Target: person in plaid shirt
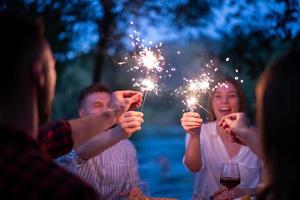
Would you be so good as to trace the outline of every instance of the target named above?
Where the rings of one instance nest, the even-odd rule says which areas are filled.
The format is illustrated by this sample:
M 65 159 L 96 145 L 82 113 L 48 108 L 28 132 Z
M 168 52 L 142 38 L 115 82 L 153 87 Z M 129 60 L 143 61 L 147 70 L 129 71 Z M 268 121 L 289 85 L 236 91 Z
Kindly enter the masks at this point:
M 52 158 L 62 155 L 99 133 L 113 126 L 121 115 L 131 107 L 141 106 L 142 94 L 132 91 L 118 91 L 113 94 L 110 108 L 98 114 L 84 118 L 65 121 L 59 121 L 49 124 L 38 132 L 38 126 L 45 123 L 50 115 L 56 79 L 55 62 L 47 41 L 43 36 L 41 23 L 33 23 L 23 16 L 0 13 L 0 59 L 2 70 L 0 74 L 0 186 L 0 195 L 10 199 L 96 199 L 95 193 L 85 182 L 61 168 L 52 162 Z

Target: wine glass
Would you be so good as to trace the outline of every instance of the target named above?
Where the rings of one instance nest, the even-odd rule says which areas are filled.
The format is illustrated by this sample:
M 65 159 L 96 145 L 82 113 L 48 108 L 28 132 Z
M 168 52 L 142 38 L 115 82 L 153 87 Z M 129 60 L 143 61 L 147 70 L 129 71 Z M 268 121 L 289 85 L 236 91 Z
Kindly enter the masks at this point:
M 233 162 L 230 162 L 226 163 L 222 163 L 221 168 L 220 179 L 220 183 L 226 187 L 228 191 L 228 199 L 231 200 L 231 189 L 235 187 L 240 184 L 240 176 L 239 167 L 237 163 Z

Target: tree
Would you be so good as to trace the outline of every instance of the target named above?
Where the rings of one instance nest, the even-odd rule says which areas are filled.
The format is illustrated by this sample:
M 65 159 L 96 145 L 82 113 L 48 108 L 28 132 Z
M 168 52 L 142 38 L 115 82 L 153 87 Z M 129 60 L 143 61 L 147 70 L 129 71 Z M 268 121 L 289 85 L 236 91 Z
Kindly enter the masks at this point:
M 165 20 L 168 22 L 176 20 L 178 25 L 183 28 L 186 18 L 194 19 L 194 25 L 199 24 L 195 22 L 200 20 L 201 16 L 206 16 L 209 12 L 209 7 L 207 1 L 192 1 L 188 1 L 185 3 L 171 3 L 167 1 L 151 0 L 142 1 L 138 0 L 124 0 L 120 1 L 112 0 L 99 0 L 103 8 L 103 17 L 97 21 L 99 33 L 101 38 L 98 43 L 96 53 L 96 59 L 94 69 L 94 75 L 93 82 L 97 82 L 101 80 L 104 65 L 106 56 L 110 54 L 108 52 L 111 48 L 116 54 L 125 48 L 122 42 L 127 33 L 129 22 L 131 19 L 135 22 L 137 26 L 141 26 L 140 23 L 143 17 L 147 16 L 147 20 L 156 25 Z M 194 12 L 185 12 L 190 10 Z
M 96 12 L 98 10 L 93 5 L 93 4 L 87 1 L 73 0 L 59 0 L 37 1 L 23 0 L 25 1 L 13 0 L 4 0 L 0 2 L 0 12 L 9 12 L 23 14 L 28 15 L 35 18 L 42 18 L 45 24 L 45 35 L 50 44 L 55 56 L 58 61 L 59 71 L 62 70 L 63 65 L 60 64 L 75 56 L 69 56 L 78 53 L 82 53 L 81 49 L 77 47 L 71 48 L 73 41 L 78 39 L 74 37 L 74 27 L 79 23 L 87 22 L 96 21 L 99 16 Z
M 223 38 L 220 55 L 224 57 L 230 55 L 233 59 L 237 61 L 237 65 L 248 72 L 252 78 L 257 78 L 266 66 L 270 59 L 280 53 L 300 45 L 300 30 L 298 25 L 298 30 L 294 28 L 300 23 L 299 15 L 300 13 L 300 8 L 299 1 L 295 0 L 277 0 L 272 2 L 268 1 L 263 2 L 259 1 L 248 1 L 248 4 L 237 4 L 238 7 L 235 12 L 228 16 L 229 23 L 239 18 L 242 21 L 233 25 L 230 31 L 219 30 Z M 241 10 L 249 9 L 250 6 L 255 12 L 244 14 Z

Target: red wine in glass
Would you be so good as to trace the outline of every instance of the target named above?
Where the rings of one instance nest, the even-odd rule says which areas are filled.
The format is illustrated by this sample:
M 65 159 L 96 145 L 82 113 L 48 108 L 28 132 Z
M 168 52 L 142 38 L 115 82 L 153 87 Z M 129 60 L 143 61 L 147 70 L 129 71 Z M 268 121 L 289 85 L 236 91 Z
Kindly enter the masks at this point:
M 237 177 L 221 177 L 220 179 L 220 183 L 225 186 L 229 189 L 233 188 L 240 184 L 240 179 L 239 177 L 235 178 Z

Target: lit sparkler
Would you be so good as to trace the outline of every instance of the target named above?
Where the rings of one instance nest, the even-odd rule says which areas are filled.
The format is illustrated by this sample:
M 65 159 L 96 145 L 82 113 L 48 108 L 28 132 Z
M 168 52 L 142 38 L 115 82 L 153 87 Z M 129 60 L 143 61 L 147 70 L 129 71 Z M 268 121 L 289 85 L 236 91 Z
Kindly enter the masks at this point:
M 136 82 L 134 78 L 133 80 L 134 82 L 133 87 L 138 87 L 142 92 L 153 91 L 157 96 L 158 94 L 158 86 L 155 80 L 149 79 L 151 78 L 147 78 L 145 79 L 141 79 L 137 81 Z
M 161 51 L 162 43 L 155 45 L 150 41 L 147 45 L 145 40 L 141 39 L 139 31 L 132 31 L 134 32 L 128 35 L 131 40 L 131 46 L 133 47 L 134 51 L 133 55 L 129 57 L 127 55 L 124 59 L 124 61 L 118 63 L 121 65 L 127 64 L 131 65 L 128 71 L 137 72 L 140 76 L 145 78 L 132 78 L 133 87 L 138 87 L 144 94 L 144 98 L 141 110 L 142 110 L 147 96 L 148 91 L 153 91 L 157 96 L 160 89 L 158 83 L 159 79 L 165 78 L 167 77 L 171 77 L 171 72 L 176 70 L 173 68 L 170 70 L 165 69 L 165 59 L 163 56 Z M 129 23 L 134 24 L 133 21 Z
M 133 86 L 135 86 L 139 87 L 142 92 L 144 93 L 144 97 L 143 102 L 141 107 L 141 111 L 142 111 L 145 103 L 148 92 L 149 91 L 153 91 L 157 96 L 158 94 L 158 85 L 156 80 L 157 74 L 158 72 L 162 72 L 163 71 L 164 57 L 161 55 L 160 50 L 156 49 L 156 51 L 149 48 L 145 47 L 141 50 L 135 55 L 133 57 L 136 61 L 138 65 L 138 69 L 141 69 L 141 72 L 146 72 L 146 78 L 140 80 L 136 82 L 134 82 Z
M 148 91 L 153 91 L 157 96 L 158 94 L 158 87 L 157 83 L 153 80 L 149 78 L 144 78 L 146 79 L 142 79 L 138 81 L 134 82 L 133 87 L 139 87 L 140 89 L 143 93 L 143 98 L 144 98 L 142 102 L 141 111 L 142 111 L 147 97 Z
M 195 111 L 197 107 L 202 107 L 200 103 L 199 102 L 200 97 L 201 99 L 202 94 L 207 93 L 210 88 L 210 82 L 213 81 L 211 77 L 208 74 L 202 73 L 198 79 L 183 79 L 187 82 L 187 86 L 183 89 L 182 95 L 183 93 L 186 97 L 184 101 L 184 103 L 190 111 Z
M 198 99 L 194 96 L 188 97 L 188 95 L 184 102 L 184 104 L 188 107 L 190 111 L 194 112 L 199 104 Z
M 150 48 L 145 47 L 145 48 L 140 51 L 139 50 L 138 56 L 136 56 L 137 61 L 139 66 L 144 67 L 149 71 L 150 70 L 155 70 L 159 72 L 163 70 L 163 69 L 161 66 L 161 65 L 164 61 L 164 57 L 158 52 L 157 54 Z
M 185 81 L 185 84 L 176 89 L 175 92 L 177 94 L 184 97 L 182 101 L 182 103 L 186 106 L 186 110 L 182 110 L 184 111 L 188 110 L 194 112 L 198 109 L 196 108 L 201 108 L 205 110 L 206 112 L 210 113 L 209 111 L 200 104 L 200 99 L 204 94 L 209 92 L 210 90 L 210 86 L 213 81 L 212 74 L 214 73 L 206 72 L 202 72 L 198 78 L 189 79 L 185 78 L 182 79 Z M 211 71 L 213 70 L 214 72 L 217 71 L 217 68 L 214 68 L 214 64 L 212 60 L 211 59 L 210 64 L 207 64 L 205 69 L 209 69 Z
M 142 111 L 144 106 L 144 102 L 145 103 L 148 92 L 149 91 L 154 91 L 154 92 L 157 96 L 157 84 L 150 79 L 143 79 L 141 82 L 141 87 L 140 87 L 144 94 L 144 99 L 142 103 L 141 110 Z

